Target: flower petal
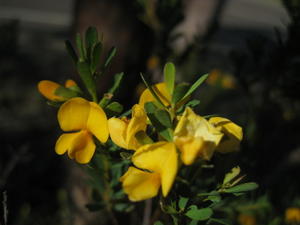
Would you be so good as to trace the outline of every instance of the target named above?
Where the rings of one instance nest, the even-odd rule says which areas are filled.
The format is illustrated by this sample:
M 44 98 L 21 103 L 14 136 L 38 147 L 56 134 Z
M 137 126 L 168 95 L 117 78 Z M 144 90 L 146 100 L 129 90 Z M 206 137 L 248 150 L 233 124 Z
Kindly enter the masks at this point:
M 178 143 L 179 150 L 183 153 L 183 157 L 191 153 L 191 155 L 189 160 L 184 159 L 186 163 L 190 163 L 195 159 L 194 156 L 195 154 L 204 158 L 204 159 L 209 160 L 212 156 L 215 148 L 219 143 L 223 135 L 221 132 L 212 125 L 204 118 L 194 113 L 191 108 L 187 107 L 184 112 L 177 125 L 174 132 L 174 139 L 175 143 Z M 198 139 L 202 139 L 203 143 L 201 145 Z M 185 143 L 188 146 L 184 146 Z M 198 153 L 196 154 L 196 150 Z
M 170 105 L 171 99 L 171 97 L 167 90 L 166 85 L 166 84 L 162 82 L 152 86 L 152 87 L 164 105 L 166 106 Z M 150 102 L 155 101 L 155 99 L 151 93 L 147 88 L 141 95 L 139 101 L 139 105 L 143 107 L 146 102 Z
M 190 137 L 179 137 L 175 139 L 175 143 L 181 153 L 180 155 L 182 162 L 186 165 L 191 165 L 199 155 L 199 150 L 203 148 L 204 141 L 203 140 L 201 137 L 196 138 Z
M 242 140 L 243 136 L 243 132 L 241 127 L 229 120 L 225 118 L 219 117 L 213 117 L 209 119 L 209 123 L 213 124 L 217 129 L 224 133 L 224 136 L 219 145 L 217 146 L 216 151 L 223 153 L 226 153 L 239 150 L 240 141 Z
M 109 135 L 107 118 L 105 113 L 101 107 L 95 103 L 93 102 L 89 102 L 90 106 L 90 109 L 87 124 L 87 128 L 100 142 L 105 143 L 107 140 Z
M 90 134 L 86 131 L 85 133 L 84 131 L 80 137 L 79 136 L 74 140 L 74 144 L 73 147 L 75 155 L 75 159 L 78 163 L 85 164 L 89 162 L 92 158 L 94 154 L 96 147 L 92 138 L 91 134 Z
M 151 198 L 157 195 L 160 185 L 160 177 L 158 173 L 153 173 L 145 172 L 134 167 L 129 167 L 128 171 L 119 179 L 122 183 L 124 191 L 128 196 L 131 201 L 139 201 Z
M 134 150 L 138 149 L 141 145 L 137 140 L 135 136 L 137 132 L 141 131 L 145 131 L 146 129 L 147 123 L 146 125 L 147 119 L 147 118 L 144 108 L 137 104 L 133 106 L 132 111 L 132 118 L 131 118 L 127 128 L 126 137 L 126 142 L 128 146 L 128 149 Z
M 125 140 L 128 123 L 126 120 L 115 118 L 110 118 L 108 121 L 108 125 L 110 136 L 113 142 L 120 147 L 123 148 L 127 149 L 127 144 Z
M 72 148 L 73 142 L 80 133 L 81 132 L 78 132 L 74 133 L 62 134 L 58 139 L 55 146 L 55 150 L 57 154 L 61 155 L 65 153 L 67 151 Z
M 74 80 L 68 79 L 67 81 L 66 79 L 65 86 L 67 88 L 71 88 L 69 87 L 77 86 L 76 82 Z
M 47 80 L 43 80 L 38 83 L 38 89 L 41 94 L 46 98 L 52 101 L 62 101 L 67 100 L 64 97 L 55 95 L 55 90 L 61 86 L 57 83 L 52 81 Z
M 63 131 L 74 131 L 84 129 L 86 128 L 87 120 L 89 116 L 90 110 L 90 105 L 88 101 L 82 98 L 78 97 L 74 98 L 72 98 L 64 103 L 60 108 L 58 112 L 58 121 L 60 126 Z
M 142 169 L 146 169 L 160 174 L 161 178 L 163 196 L 167 196 L 167 195 L 171 188 L 177 173 L 178 167 L 178 156 L 175 145 L 174 143 L 166 142 L 157 142 L 157 143 L 145 145 L 139 148 L 135 153 L 132 158 L 132 162 L 138 167 Z

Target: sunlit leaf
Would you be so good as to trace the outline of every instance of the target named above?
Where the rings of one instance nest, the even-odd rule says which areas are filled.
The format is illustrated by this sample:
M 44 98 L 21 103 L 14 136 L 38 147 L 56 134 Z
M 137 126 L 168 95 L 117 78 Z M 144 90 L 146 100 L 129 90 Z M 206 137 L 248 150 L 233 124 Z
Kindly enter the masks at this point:
M 232 168 L 231 172 L 227 173 L 225 176 L 224 181 L 223 179 L 223 184 L 225 184 L 229 182 L 233 179 L 240 174 L 240 167 L 237 166 L 237 167 Z
M 185 215 L 191 219 L 196 220 L 201 220 L 199 221 L 207 220 L 212 216 L 213 212 L 211 208 L 206 208 L 198 209 L 196 205 L 191 205 L 189 209 L 185 214 Z
M 164 67 L 164 80 L 166 84 L 167 89 L 170 95 L 171 96 L 172 96 L 174 88 L 175 82 L 175 78 L 176 70 L 174 64 L 170 62 L 168 62 Z
M 184 99 L 190 96 L 207 78 L 208 76 L 208 74 L 206 74 L 202 76 L 192 85 L 184 96 L 183 99 Z
M 189 199 L 189 198 L 184 197 L 180 197 L 178 204 L 179 208 L 182 210 L 184 210 Z
M 224 192 L 229 193 L 236 193 L 249 191 L 256 190 L 254 189 L 258 188 L 258 184 L 257 184 L 253 182 L 248 182 L 250 183 L 246 183 L 238 185 L 235 186 L 224 190 Z

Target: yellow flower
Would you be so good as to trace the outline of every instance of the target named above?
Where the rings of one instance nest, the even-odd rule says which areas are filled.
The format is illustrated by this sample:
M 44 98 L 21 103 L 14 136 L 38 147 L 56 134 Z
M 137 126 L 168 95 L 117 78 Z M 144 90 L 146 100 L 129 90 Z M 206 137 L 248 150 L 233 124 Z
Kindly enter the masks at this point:
M 240 214 L 238 217 L 238 221 L 240 225 L 256 225 L 256 218 L 254 216 L 245 214 Z
M 167 196 L 172 186 L 176 176 L 178 168 L 178 155 L 174 143 L 166 142 L 156 142 L 158 143 L 144 145 L 137 150 L 133 156 L 132 159 L 133 164 L 140 169 L 133 167 L 129 167 L 128 171 L 120 178 L 124 190 L 128 195 L 129 199 L 132 201 L 139 201 L 147 199 L 156 196 L 161 185 L 163 196 Z
M 217 129 L 224 134 L 223 138 L 218 146 L 217 145 L 216 151 L 223 153 L 226 153 L 239 150 L 240 142 L 242 140 L 243 136 L 242 128 L 228 119 L 220 117 L 213 117 L 209 119 L 209 123 L 211 123 Z
M 159 83 L 152 86 L 152 88 L 155 92 L 159 98 L 165 106 L 169 106 L 171 101 L 171 97 L 167 90 L 166 84 L 162 82 L 163 83 Z M 146 89 L 141 95 L 139 101 L 139 105 L 144 106 L 145 103 L 147 102 L 151 102 L 156 101 L 149 89 Z
M 291 208 L 287 208 L 285 212 L 285 219 L 286 223 L 293 224 L 293 223 L 297 224 L 300 223 L 300 208 L 294 207 L 289 207 Z
M 55 82 L 47 80 L 43 80 L 38 83 L 38 89 L 41 94 L 46 98 L 52 101 L 66 101 L 67 99 L 67 98 L 60 96 L 56 95 L 55 92 L 61 85 Z M 75 86 L 77 86 L 77 84 L 72 80 L 67 80 L 65 83 L 65 87 L 68 88 Z
M 137 104 L 133 106 L 132 111 L 132 117 L 129 121 L 127 118 L 110 118 L 108 121 L 108 125 L 110 136 L 113 142 L 117 145 L 121 147 L 126 149 L 135 150 L 139 147 L 141 146 L 141 145 L 136 138 L 135 135 L 137 132 L 146 130 L 146 124 L 147 118 L 146 114 L 144 110 L 140 105 Z
M 174 141 L 176 145 L 181 153 L 181 159 L 185 165 L 190 165 L 194 162 L 197 157 L 201 157 L 207 160 L 211 158 L 216 147 L 219 143 L 223 135 L 223 134 L 212 125 L 204 118 L 194 113 L 191 108 L 187 107 L 184 112 L 179 121 L 175 129 L 174 134 Z
M 206 81 L 209 85 L 216 86 L 220 86 L 225 89 L 232 89 L 236 87 L 236 84 L 234 79 L 232 75 L 225 73 L 218 69 L 213 69 L 210 73 Z
M 62 130 L 70 133 L 62 134 L 59 138 L 56 143 L 55 150 L 57 154 L 61 155 L 67 152 L 69 157 L 76 160 L 79 163 L 88 163 L 91 159 L 95 151 L 96 146 L 93 140 L 92 136 L 95 136 L 100 142 L 105 143 L 107 140 L 109 135 L 108 130 L 107 119 L 106 115 L 101 107 L 94 102 L 90 102 L 80 97 L 76 97 L 69 100 L 64 103 L 60 108 L 58 112 L 58 121 L 60 126 Z

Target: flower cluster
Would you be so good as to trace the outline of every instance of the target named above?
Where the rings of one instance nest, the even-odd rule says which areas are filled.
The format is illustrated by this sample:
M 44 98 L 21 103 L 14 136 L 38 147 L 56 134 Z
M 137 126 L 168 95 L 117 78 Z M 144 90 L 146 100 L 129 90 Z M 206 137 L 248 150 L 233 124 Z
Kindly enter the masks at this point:
M 161 186 L 163 196 L 167 196 L 171 188 L 181 164 L 187 165 L 191 165 L 199 158 L 206 160 L 210 160 L 216 150 L 223 153 L 238 150 L 242 135 L 242 128 L 225 118 L 219 117 L 212 117 L 208 120 L 196 114 L 190 107 L 186 107 L 182 115 L 173 117 L 175 118 L 171 123 L 175 125 L 171 133 L 173 133 L 171 140 L 164 140 L 162 136 L 157 137 L 159 141 L 142 145 L 136 137 L 137 132 L 145 132 L 147 124 L 147 119 L 144 107 L 145 103 L 156 101 L 147 88 L 140 97 L 139 104 L 134 106 L 132 110 L 132 118 L 129 120 L 125 118 L 118 119 L 114 118 L 109 119 L 109 130 L 112 140 L 119 146 L 126 149 L 130 149 L 135 151 L 131 159 L 133 164 L 124 175 L 120 179 L 123 184 L 124 191 L 128 194 L 130 200 L 134 201 L 138 201 L 153 197 L 157 195 Z M 165 106 L 171 105 L 170 100 L 171 98 L 166 91 L 166 83 L 160 83 L 152 87 L 152 88 L 159 97 Z
M 47 81 L 41 81 L 38 86 L 41 93 L 51 101 L 65 101 L 58 110 L 58 121 L 62 130 L 69 133 L 62 134 L 58 139 L 55 146 L 56 153 L 61 155 L 67 152 L 68 156 L 80 163 L 88 163 L 93 156 L 96 148 L 93 137 L 103 143 L 107 141 L 109 136 L 114 143 L 121 148 L 135 151 L 131 158 L 132 164 L 120 179 L 124 190 L 131 201 L 138 201 L 154 197 L 162 190 L 162 194 L 165 198 L 170 191 L 181 165 L 190 166 L 199 159 L 210 160 L 215 152 L 225 153 L 238 150 L 242 135 L 242 128 L 225 118 L 217 117 L 206 118 L 196 114 L 191 107 L 186 106 L 183 113 L 178 113 L 178 104 L 172 104 L 173 95 L 168 90 L 167 83 L 163 82 L 149 87 L 141 94 L 138 104 L 133 105 L 131 118 L 123 117 L 112 117 L 108 119 L 105 112 L 99 104 L 88 101 L 81 97 L 72 97 L 68 99 L 56 95 L 56 90 L 61 86 L 53 82 Z M 152 134 L 147 133 L 147 128 L 152 128 Z M 150 107 L 155 107 L 155 113 L 151 112 Z M 77 86 L 75 82 L 67 81 L 73 85 Z M 71 86 L 66 84 L 66 88 Z M 162 129 L 157 125 L 162 125 Z

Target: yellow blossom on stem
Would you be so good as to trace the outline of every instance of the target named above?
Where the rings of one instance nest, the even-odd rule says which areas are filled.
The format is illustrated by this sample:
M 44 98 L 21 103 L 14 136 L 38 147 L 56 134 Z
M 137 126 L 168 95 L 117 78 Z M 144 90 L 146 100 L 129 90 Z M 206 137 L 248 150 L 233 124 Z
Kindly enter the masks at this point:
M 138 142 L 138 141 L 135 136 L 139 131 L 145 131 L 147 126 L 146 121 L 147 123 L 147 117 L 144 108 L 137 104 L 133 106 L 132 111 L 132 117 L 129 121 L 127 118 L 110 118 L 108 121 L 108 125 L 110 136 L 113 142 L 117 145 L 125 149 L 134 150 L 135 150 L 142 145 Z
M 163 82 L 161 83 L 159 83 L 152 86 L 152 88 L 161 101 L 165 106 L 169 106 L 171 101 L 171 97 L 167 90 L 166 84 Z M 143 93 L 141 95 L 139 101 L 139 105 L 144 106 L 145 103 L 148 102 L 155 102 L 156 100 L 152 94 L 149 89 L 145 89 Z
M 181 154 L 181 159 L 185 165 L 190 165 L 194 162 L 197 157 L 201 157 L 205 159 L 205 160 L 209 160 L 212 156 L 216 147 L 219 143 L 223 135 L 223 134 L 212 125 L 204 118 L 194 113 L 191 108 L 187 107 L 184 112 L 179 121 L 175 129 L 174 134 L 174 141 L 179 150 Z
M 296 207 L 290 207 L 285 210 L 285 219 L 286 223 L 291 224 L 296 224 L 300 223 L 300 208 Z
M 56 143 L 55 150 L 57 154 L 61 155 L 67 152 L 69 157 L 76 160 L 79 163 L 88 163 L 91 159 L 94 154 L 96 147 L 92 136 L 96 137 L 100 142 L 105 143 L 107 140 L 109 135 L 108 131 L 107 118 L 105 113 L 101 107 L 94 102 L 90 102 L 80 97 L 76 97 L 69 100 L 64 103 L 60 108 L 58 112 L 58 121 L 60 126 L 62 130 L 68 132 L 73 132 L 63 134 L 59 137 Z
M 139 201 L 151 198 L 157 195 L 161 185 L 163 195 L 165 198 L 168 194 L 172 186 L 176 176 L 178 169 L 178 155 L 176 149 L 175 143 L 166 142 L 162 141 L 157 143 L 144 145 L 137 150 L 133 156 L 132 159 L 133 164 L 140 169 L 133 167 L 129 167 L 128 171 L 120 178 L 124 190 L 128 195 L 129 199 L 132 201 Z
M 209 123 L 211 123 L 217 129 L 224 134 L 224 135 L 219 145 L 217 146 L 216 151 L 223 153 L 233 152 L 234 151 L 238 151 L 239 149 L 240 143 L 243 137 L 243 132 L 241 127 L 229 120 L 225 118 L 219 117 L 212 117 L 209 119 Z
M 55 92 L 61 85 L 55 82 L 48 80 L 43 80 L 38 83 L 38 89 L 41 94 L 46 98 L 49 100 L 54 101 L 66 101 L 67 99 L 67 98 L 60 96 L 56 95 Z M 76 81 L 70 80 L 70 79 L 65 82 L 65 87 L 68 88 L 78 85 L 74 82 Z

